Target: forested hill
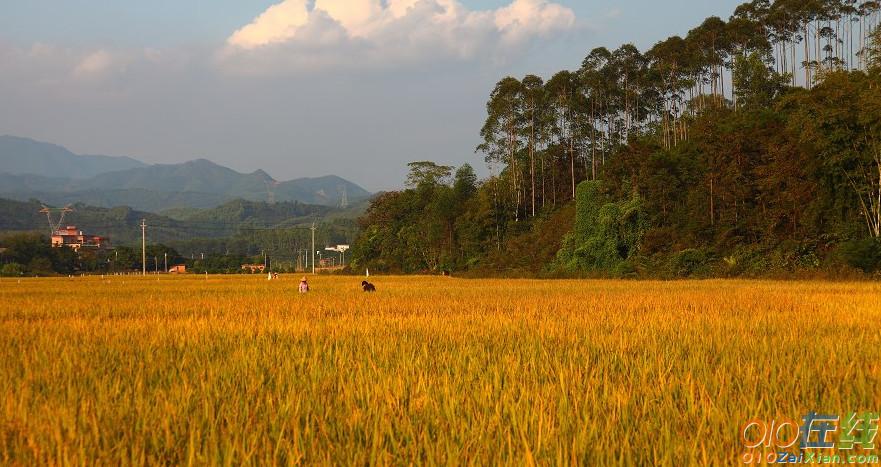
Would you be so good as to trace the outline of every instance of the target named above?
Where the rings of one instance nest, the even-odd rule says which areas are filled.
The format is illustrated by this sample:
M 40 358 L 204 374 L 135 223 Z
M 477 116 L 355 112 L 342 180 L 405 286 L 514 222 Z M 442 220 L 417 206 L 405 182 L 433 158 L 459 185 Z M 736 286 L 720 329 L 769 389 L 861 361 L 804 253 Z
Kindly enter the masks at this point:
M 456 169 L 425 162 L 411 164 L 410 189 L 378 198 L 362 221 L 362 233 L 355 248 L 355 265 L 379 271 L 471 271 L 490 274 L 562 274 L 655 277 L 758 275 L 800 272 L 877 271 L 881 266 L 881 43 L 879 3 L 756 1 L 739 6 L 729 19 L 710 18 L 683 36 L 671 36 L 644 52 L 629 44 L 614 50 L 599 48 L 589 51 L 578 68 L 547 76 L 503 77 L 488 96 L 486 124 L 478 130 L 484 141 L 477 150 L 498 174 L 479 182 L 468 165 Z
M 287 229 L 303 229 L 313 222 L 326 223 L 328 217 L 338 218 L 339 212 L 345 212 L 351 216 L 358 214 L 324 206 L 309 205 L 296 202 L 271 203 L 234 200 L 216 208 L 179 211 L 163 215 L 134 210 L 128 207 L 104 208 L 78 204 L 72 206 L 74 210 L 65 217 L 65 225 L 75 225 L 90 234 L 109 236 L 115 245 L 136 245 L 140 240 L 140 222 L 143 218 L 147 221 L 150 242 L 176 245 L 196 239 L 215 239 L 262 231 L 279 231 Z M 43 204 L 35 200 L 24 202 L 0 199 L 0 232 L 14 232 L 31 231 L 48 235 L 49 228 L 46 215 L 39 212 Z
M 102 208 L 77 204 L 65 218 L 63 225 L 74 225 L 91 235 L 109 236 L 114 248 L 110 250 L 83 249 L 78 252 L 65 248 L 51 248 L 49 241 L 49 225 L 45 215 L 38 213 L 43 204 L 35 200 L 24 202 L 0 199 L 0 276 L 41 275 L 141 271 L 141 219 L 147 223 L 147 267 L 150 271 L 163 269 L 166 254 L 170 265 L 186 264 L 193 272 L 240 273 L 242 263 L 271 261 L 276 269 L 293 270 L 312 248 L 313 242 L 320 250 L 329 245 L 350 244 L 354 239 L 356 228 L 353 208 L 341 209 L 290 202 L 270 203 L 235 200 L 216 208 L 200 210 L 194 209 L 171 213 L 174 217 L 134 210 L 128 207 Z

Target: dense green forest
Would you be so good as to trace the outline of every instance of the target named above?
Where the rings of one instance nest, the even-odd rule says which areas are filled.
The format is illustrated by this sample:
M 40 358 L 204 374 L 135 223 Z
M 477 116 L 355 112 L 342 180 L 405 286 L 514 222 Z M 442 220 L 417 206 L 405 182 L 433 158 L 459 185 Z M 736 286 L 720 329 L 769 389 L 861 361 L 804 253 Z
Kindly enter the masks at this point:
M 355 246 L 354 266 L 389 272 L 466 271 L 477 273 L 622 276 L 628 277 L 751 276 L 809 271 L 875 271 L 881 268 L 881 44 L 879 2 L 758 0 L 739 6 L 728 21 L 711 17 L 683 37 L 669 37 L 643 53 L 632 45 L 591 50 L 577 70 L 560 72 L 546 80 L 538 76 L 505 77 L 491 90 L 478 153 L 484 156 L 493 174 L 480 182 L 468 164 L 456 169 L 427 162 L 412 163 L 408 189 L 379 196 L 362 219 L 362 232 Z

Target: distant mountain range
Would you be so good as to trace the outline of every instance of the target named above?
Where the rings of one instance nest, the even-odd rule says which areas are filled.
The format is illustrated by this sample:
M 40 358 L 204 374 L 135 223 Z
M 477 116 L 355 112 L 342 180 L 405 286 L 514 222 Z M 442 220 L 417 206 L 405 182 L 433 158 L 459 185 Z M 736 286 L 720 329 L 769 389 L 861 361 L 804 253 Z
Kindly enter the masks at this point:
M 152 212 L 186 208 L 211 208 L 236 199 L 255 201 L 297 201 L 302 203 L 336 207 L 368 198 L 371 194 L 358 185 L 336 176 L 305 178 L 280 182 L 261 170 L 248 174 L 244 174 L 203 159 L 177 164 L 148 165 L 134 159 L 123 157 L 77 155 L 60 146 L 12 136 L 0 136 L 0 197 L 18 200 L 37 199 L 55 205 L 82 203 L 100 207 L 129 206 L 134 209 Z
M 63 147 L 57 145 L 35 141 L 27 138 L 0 135 L 0 172 L 16 175 L 29 174 L 35 174 L 51 177 L 62 177 L 74 179 L 83 179 L 107 172 L 144 167 L 148 164 L 126 157 L 118 157 L 95 155 L 77 155 Z

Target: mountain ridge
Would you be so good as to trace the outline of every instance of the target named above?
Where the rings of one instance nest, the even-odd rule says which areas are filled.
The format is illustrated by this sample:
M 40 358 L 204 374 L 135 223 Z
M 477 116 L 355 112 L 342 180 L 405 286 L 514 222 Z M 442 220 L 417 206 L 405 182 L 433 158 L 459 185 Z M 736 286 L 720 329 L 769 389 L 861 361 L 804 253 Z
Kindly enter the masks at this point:
M 96 155 L 81 155 L 73 153 L 66 148 L 56 144 L 43 142 L 28 138 L 9 135 L 0 135 L 0 166 L 3 172 L 16 175 L 29 174 L 70 178 L 75 179 L 87 178 L 109 170 L 131 169 L 148 165 L 131 157 Z
M 34 198 L 61 205 L 80 202 L 106 208 L 124 205 L 137 209 L 152 212 L 186 208 L 211 208 L 236 199 L 255 201 L 296 201 L 307 204 L 338 206 L 370 197 L 371 193 L 354 183 L 335 175 L 316 177 L 303 177 L 280 182 L 261 169 L 248 173 L 242 173 L 204 158 L 200 158 L 176 164 L 157 164 L 147 165 L 135 160 L 140 166 L 105 171 L 83 178 L 51 176 L 56 172 L 27 173 L 28 168 L 40 167 L 60 157 L 70 159 L 81 157 L 59 146 L 23 138 L 5 136 L 6 141 L 14 140 L 19 143 L 40 146 L 19 153 L 29 157 L 44 158 L 31 163 L 11 166 L 5 162 L 14 158 L 8 152 L 9 145 L 0 145 L 0 196 L 15 200 L 24 201 Z M 114 168 L 112 163 L 104 169 Z

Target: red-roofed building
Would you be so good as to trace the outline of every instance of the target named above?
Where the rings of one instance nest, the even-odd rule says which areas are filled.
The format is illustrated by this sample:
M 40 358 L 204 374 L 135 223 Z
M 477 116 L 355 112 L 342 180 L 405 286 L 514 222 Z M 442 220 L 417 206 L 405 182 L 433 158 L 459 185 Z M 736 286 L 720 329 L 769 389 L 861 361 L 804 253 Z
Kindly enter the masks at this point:
M 67 226 L 54 232 L 52 236 L 52 247 L 68 247 L 77 251 L 82 248 L 95 249 L 104 249 L 110 247 L 110 239 L 106 237 L 91 235 L 86 234 L 75 226 Z

